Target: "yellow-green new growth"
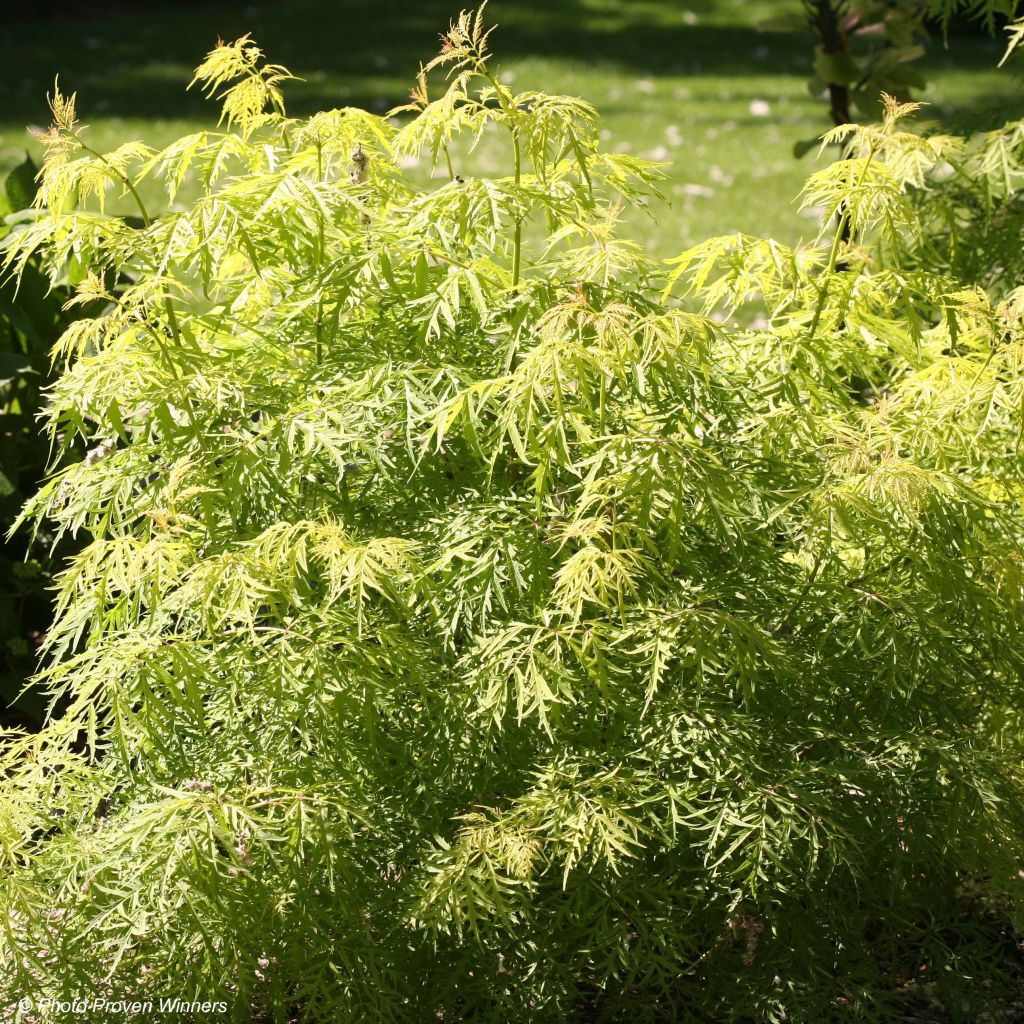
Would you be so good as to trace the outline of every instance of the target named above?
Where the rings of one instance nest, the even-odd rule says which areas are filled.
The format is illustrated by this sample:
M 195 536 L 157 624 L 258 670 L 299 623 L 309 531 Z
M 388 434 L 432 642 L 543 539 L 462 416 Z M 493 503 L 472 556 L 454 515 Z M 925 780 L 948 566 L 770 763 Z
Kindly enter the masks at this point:
M 284 66 L 263 63 L 263 53 L 247 34 L 229 44 L 219 40 L 217 46 L 207 54 L 206 60 L 196 68 L 193 78 L 188 87 L 199 84 L 207 97 L 222 102 L 221 122 L 230 126 L 238 124 L 245 135 L 262 122 L 268 105 L 275 115 L 283 117 L 285 112 L 281 83 L 296 79 Z

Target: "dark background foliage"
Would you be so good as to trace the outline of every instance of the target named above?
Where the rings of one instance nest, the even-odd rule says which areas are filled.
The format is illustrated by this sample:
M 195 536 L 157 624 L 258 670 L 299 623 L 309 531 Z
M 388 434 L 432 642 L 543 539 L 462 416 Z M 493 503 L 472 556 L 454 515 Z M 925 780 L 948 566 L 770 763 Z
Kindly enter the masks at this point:
M 96 7 L 65 2 L 16 8 L 8 28 L 15 45 L 8 48 L 3 82 L 4 120 L 43 123 L 47 120 L 44 91 L 52 68 L 85 94 L 99 85 L 106 104 L 122 118 L 204 115 L 210 110 L 198 93 L 184 93 L 178 67 L 190 69 L 214 38 L 231 39 L 248 32 L 271 49 L 273 58 L 309 78 L 289 85 L 289 110 L 299 116 L 338 102 L 373 107 L 390 88 L 396 102 L 407 90 L 408 72 L 435 43 L 438 24 L 445 24 L 459 6 L 447 0 L 381 0 L 377 2 L 297 0 L 282 4 L 149 0 L 140 3 L 116 2 Z M 572 59 L 616 66 L 647 75 L 672 74 L 701 60 L 703 74 L 747 76 L 753 72 L 751 53 L 766 42 L 756 23 L 759 17 L 800 7 L 798 1 L 735 3 L 721 0 L 569 0 L 493 0 L 489 14 L 500 26 L 502 59 L 509 62 L 524 55 Z M 936 46 L 931 58 L 937 67 L 952 62 L 964 69 L 989 69 L 994 50 L 986 32 L 974 22 L 958 17 L 948 29 L 953 53 Z M 795 67 L 811 68 L 811 47 L 806 33 L 792 31 L 772 34 L 772 45 L 756 67 L 757 73 L 792 73 Z M 1006 94 L 977 96 L 975 105 L 1006 104 Z M 942 32 L 933 26 L 937 44 Z

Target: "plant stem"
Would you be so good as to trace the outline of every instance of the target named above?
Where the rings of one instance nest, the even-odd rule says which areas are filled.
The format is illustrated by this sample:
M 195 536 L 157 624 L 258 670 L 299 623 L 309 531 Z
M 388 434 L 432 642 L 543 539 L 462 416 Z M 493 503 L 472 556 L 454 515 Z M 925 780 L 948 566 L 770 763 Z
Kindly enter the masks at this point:
M 509 123 L 513 142 L 514 164 L 514 184 L 518 190 L 521 183 L 522 169 L 522 156 L 519 133 L 519 120 L 520 112 L 507 99 L 506 92 L 484 63 L 480 61 L 477 66 L 477 73 L 487 80 L 494 90 L 496 98 Z M 522 217 L 516 217 L 513 239 L 512 287 L 517 290 L 521 275 Z
M 815 25 L 822 39 L 822 49 L 825 54 L 833 55 L 849 52 L 849 46 L 846 35 L 840 23 L 839 13 L 831 0 L 817 0 Z M 849 123 L 852 119 L 850 115 L 850 88 L 848 84 L 828 82 L 831 117 L 836 126 Z
M 315 365 L 321 366 L 323 354 L 322 343 L 323 330 L 322 326 L 323 306 L 322 283 L 321 281 L 321 293 L 318 302 L 315 326 L 316 335 L 315 344 Z M 317 271 L 318 280 L 322 272 L 325 242 L 325 227 L 323 214 L 318 212 Z M 318 184 L 323 181 L 323 168 L 322 145 L 318 139 L 317 144 Z
M 516 217 L 513 242 L 512 288 L 517 289 L 519 285 L 521 266 L 522 232 L 522 217 Z M 514 170 L 514 181 L 517 188 L 521 185 L 521 166 L 522 162 L 518 126 L 515 126 L 512 130 L 515 163 Z
M 819 295 L 810 329 L 809 341 L 813 341 L 829 292 L 831 279 L 835 272 L 839 248 L 846 235 L 846 230 L 849 219 L 849 211 L 844 209 L 837 226 L 830 253 L 824 282 L 820 290 Z

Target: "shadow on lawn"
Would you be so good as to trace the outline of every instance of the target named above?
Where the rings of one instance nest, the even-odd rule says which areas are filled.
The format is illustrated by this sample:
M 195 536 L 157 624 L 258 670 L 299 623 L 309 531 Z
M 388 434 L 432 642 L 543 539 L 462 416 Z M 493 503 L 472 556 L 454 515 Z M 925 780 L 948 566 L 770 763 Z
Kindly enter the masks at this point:
M 250 31 L 274 59 L 307 79 L 288 85 L 289 111 L 299 116 L 327 106 L 356 105 L 381 110 L 404 99 L 418 63 L 436 51 L 438 34 L 460 7 L 460 0 L 361 0 L 211 3 L 200 0 L 115 0 L 98 9 L 62 0 L 45 6 L 27 6 L 9 22 L 4 74 L 0 86 L 4 120 L 10 123 L 46 123 L 45 92 L 57 72 L 67 87 L 81 91 L 83 115 L 112 113 L 124 118 L 198 117 L 210 111 L 198 94 L 184 92 L 192 69 L 219 36 L 229 40 Z M 749 24 L 725 24 L 730 7 L 715 0 L 553 0 L 491 0 L 488 17 L 499 25 L 498 56 L 507 61 L 523 56 L 560 58 L 630 70 L 642 75 L 801 75 L 809 72 L 811 40 L 800 33 L 761 34 L 737 8 L 732 18 Z M 957 47 L 957 65 L 964 69 L 992 67 L 993 44 L 970 37 Z
M 193 2 L 116 3 L 100 11 L 85 12 L 70 4 L 51 5 L 46 14 L 28 13 L 8 28 L 12 44 L 5 51 L 4 121 L 39 122 L 47 117 L 43 95 L 55 72 L 83 95 L 122 117 L 193 117 L 205 108 L 199 95 L 184 92 L 191 70 L 219 36 L 229 40 L 250 31 L 275 62 L 284 63 L 307 81 L 288 85 L 289 111 L 303 115 L 327 105 L 356 104 L 376 108 L 403 100 L 419 63 L 437 50 L 438 36 L 458 9 L 461 0 L 378 0 L 374 2 L 297 0 L 285 4 Z M 488 16 L 499 25 L 497 52 L 504 61 L 527 55 L 629 66 L 646 75 L 713 72 L 717 75 L 751 74 L 751 51 L 766 46 L 766 37 L 750 26 L 686 25 L 675 0 L 631 0 L 627 2 L 492 0 Z M 757 73 L 794 73 L 794 59 L 807 59 L 807 41 L 796 34 L 772 37 Z

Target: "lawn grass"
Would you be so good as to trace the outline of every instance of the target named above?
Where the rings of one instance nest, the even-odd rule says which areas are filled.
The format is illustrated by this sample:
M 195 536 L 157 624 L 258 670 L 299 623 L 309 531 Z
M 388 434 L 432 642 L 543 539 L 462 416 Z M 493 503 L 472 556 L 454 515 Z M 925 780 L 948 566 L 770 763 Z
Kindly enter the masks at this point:
M 810 96 L 806 86 L 813 42 L 799 33 L 760 33 L 756 25 L 763 18 L 797 6 L 795 0 L 492 0 L 489 17 L 500 26 L 491 41 L 502 71 L 518 87 L 582 95 L 601 110 L 605 146 L 668 162 L 665 192 L 669 203 L 650 216 L 634 215 L 625 230 L 648 243 L 655 255 L 669 256 L 710 235 L 740 230 L 793 243 L 817 233 L 814 215 L 800 214 L 794 200 L 814 158 L 793 159 L 793 142 L 819 135 L 828 125 L 825 103 Z M 215 40 L 251 32 L 272 58 L 304 78 L 286 90 L 290 113 L 303 114 L 326 106 L 361 105 L 381 112 L 405 99 L 419 61 L 429 57 L 460 0 L 292 1 L 285 3 L 115 3 L 87 14 L 70 5 L 48 16 L 28 15 L 8 25 L 4 72 L 0 81 L 0 169 L 19 161 L 27 149 L 39 156 L 24 127 L 49 121 L 44 96 L 57 72 L 65 89 L 79 91 L 79 110 L 97 148 L 111 148 L 132 137 L 157 146 L 216 121 L 215 108 L 185 88 L 194 66 Z M 934 39 L 924 62 L 930 115 L 944 121 L 982 116 L 995 122 L 1024 113 L 1019 81 L 996 67 L 1003 42 L 968 33 L 944 44 Z M 482 145 L 459 170 L 499 172 L 506 155 L 493 144 Z

